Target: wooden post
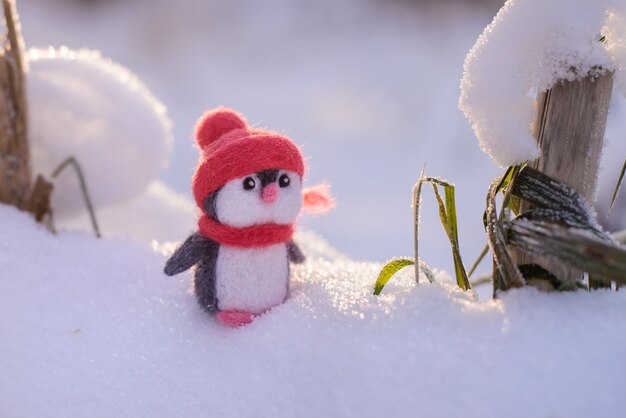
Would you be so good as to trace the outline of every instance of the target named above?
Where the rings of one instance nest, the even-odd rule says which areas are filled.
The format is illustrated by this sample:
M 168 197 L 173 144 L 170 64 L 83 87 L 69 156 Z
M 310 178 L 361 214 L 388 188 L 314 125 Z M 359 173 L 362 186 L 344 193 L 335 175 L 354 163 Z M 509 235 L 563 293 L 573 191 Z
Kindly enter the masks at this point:
M 613 72 L 607 72 L 599 77 L 588 76 L 580 80 L 558 82 L 553 88 L 538 96 L 538 113 L 535 123 L 534 134 L 538 141 L 542 156 L 528 165 L 570 186 L 583 196 L 591 207 L 594 202 L 598 171 L 610 101 L 613 81 Z M 563 281 L 580 279 L 582 272 L 554 260 L 530 255 L 511 247 L 514 260 L 518 265 L 532 263 L 541 265 Z M 530 208 L 523 202 L 521 211 Z
M 30 157 L 27 133 L 27 112 L 23 49 L 23 44 L 16 12 L 14 0 L 2 0 L 3 9 L 6 23 L 6 37 L 0 51 L 0 202 L 23 208 L 29 198 L 32 178 L 30 163 Z

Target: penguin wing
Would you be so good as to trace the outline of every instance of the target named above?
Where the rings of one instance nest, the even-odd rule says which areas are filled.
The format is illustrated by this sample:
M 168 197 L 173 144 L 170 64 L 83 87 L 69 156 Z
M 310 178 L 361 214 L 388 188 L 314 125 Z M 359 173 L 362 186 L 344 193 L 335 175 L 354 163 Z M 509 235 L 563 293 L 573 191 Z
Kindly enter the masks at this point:
M 197 263 L 201 259 L 203 258 L 215 248 L 217 244 L 213 241 L 203 236 L 196 232 L 187 238 L 183 244 L 175 251 L 165 264 L 164 273 L 169 276 L 175 275 L 187 270 Z
M 287 249 L 289 261 L 295 264 L 300 264 L 304 262 L 306 258 L 300 249 L 294 241 L 292 239 L 287 245 Z

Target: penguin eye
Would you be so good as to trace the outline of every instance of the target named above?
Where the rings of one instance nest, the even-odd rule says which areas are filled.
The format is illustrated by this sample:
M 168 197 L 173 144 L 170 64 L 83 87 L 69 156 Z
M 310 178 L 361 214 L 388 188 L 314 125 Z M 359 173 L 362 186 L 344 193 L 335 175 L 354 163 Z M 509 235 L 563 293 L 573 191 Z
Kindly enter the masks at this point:
M 255 180 L 251 177 L 246 177 L 243 181 L 243 188 L 246 190 L 252 190 L 255 188 L 256 184 Z
M 281 188 L 285 188 L 289 186 L 290 184 L 290 178 L 285 174 L 284 174 L 280 176 L 279 181 L 279 185 Z

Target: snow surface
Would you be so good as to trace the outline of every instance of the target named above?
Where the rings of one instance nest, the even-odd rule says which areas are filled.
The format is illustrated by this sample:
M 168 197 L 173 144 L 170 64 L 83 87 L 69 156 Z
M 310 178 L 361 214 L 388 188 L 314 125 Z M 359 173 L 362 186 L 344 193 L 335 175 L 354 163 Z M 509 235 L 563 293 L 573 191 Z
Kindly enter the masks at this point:
M 28 76 L 29 125 L 34 171 L 49 177 L 53 170 L 67 158 L 73 155 L 82 166 L 94 207 L 99 208 L 124 202 L 143 193 L 154 178 L 160 174 L 168 159 L 172 139 L 171 126 L 164 105 L 155 98 L 144 84 L 129 70 L 103 57 L 96 51 L 47 48 L 27 50 Z M 57 218 L 67 218 L 84 211 L 85 207 L 76 175 L 68 168 L 55 180 L 52 207 Z
M 598 75 L 607 70 L 615 71 L 617 83 L 626 95 L 626 31 L 624 27 L 626 15 L 626 0 L 508 0 L 492 21 L 484 30 L 466 57 L 461 85 L 460 107 L 470 121 L 483 150 L 502 166 L 512 165 L 537 158 L 539 154 L 537 143 L 531 132 L 531 125 L 535 117 L 535 95 L 537 91 L 545 91 L 561 80 L 576 80 L 589 74 Z M 599 42 L 602 35 L 606 36 L 606 42 Z
M 190 292 L 191 272 L 169 279 L 161 271 L 167 255 L 195 226 L 195 205 L 149 173 L 152 166 L 133 160 L 136 176 L 145 176 L 148 189 L 129 200 L 97 209 L 105 236 L 123 238 L 95 240 L 90 233 L 62 232 L 55 237 L 16 210 L 0 205 L 0 417 L 64 416 L 164 416 L 495 416 L 622 416 L 621 392 L 626 376 L 622 358 L 626 348 L 626 298 L 622 291 L 545 295 L 531 289 L 510 292 L 499 300 L 482 302 L 458 289 L 446 273 L 436 273 L 438 283 L 414 286 L 410 268 L 395 276 L 379 298 L 371 295 L 380 264 L 350 260 L 311 232 L 299 231 L 297 237 L 309 261 L 295 268 L 288 302 L 241 330 L 226 329 L 204 313 Z M 304 146 L 317 172 L 333 182 L 340 201 L 333 220 L 316 225 L 348 250 L 377 256 L 410 252 L 410 188 L 424 160 L 439 174 L 458 183 L 459 218 L 476 219 L 475 225 L 463 221 L 462 249 L 479 249 L 484 244 L 481 217 L 485 184 L 495 173 L 468 144 L 462 116 L 453 112 L 461 55 L 468 47 L 465 38 L 480 19 L 467 23 L 467 15 L 426 25 L 432 15 L 413 21 L 410 13 L 384 14 L 372 6 L 320 1 L 306 8 L 275 0 L 247 8 L 202 0 L 187 1 L 185 6 L 164 0 L 84 4 L 32 0 L 21 4 L 26 40 L 114 49 L 116 59 L 142 71 L 164 93 L 175 112 L 179 139 L 186 139 L 194 120 L 204 108 L 224 103 L 244 111 L 251 120 L 281 127 Z M 190 142 L 179 141 L 177 164 L 165 178 L 185 192 L 198 154 Z M 436 266 L 450 253 L 444 237 L 440 246 L 429 240 L 424 252 L 433 251 Z M 64 218 L 60 226 L 89 230 L 83 213 Z M 114 139 L 88 151 L 87 158 L 110 156 L 108 142 Z M 423 222 L 425 236 L 442 227 L 436 222 Z M 53 102 L 58 94 L 51 89 L 42 97 Z M 623 130 L 618 123 L 612 132 L 618 141 Z M 110 178 L 119 173 L 103 170 L 97 176 Z M 123 191 L 131 177 L 115 184 Z M 57 136 L 67 127 L 51 125 Z M 151 141 L 143 135 L 130 141 Z
M 626 293 L 608 291 L 543 294 L 531 289 L 510 292 L 498 301 L 479 302 L 456 287 L 445 273 L 437 273 L 439 283 L 414 285 L 410 268 L 401 272 L 377 298 L 371 292 L 381 264 L 356 262 L 338 253 L 312 233 L 300 233 L 297 238 L 310 258 L 303 266 L 294 268 L 290 299 L 282 305 L 243 329 L 227 329 L 201 311 L 190 291 L 190 273 L 169 279 L 160 272 L 173 243 L 165 243 L 149 248 L 112 240 L 98 240 L 82 233 L 51 234 L 11 207 L 0 206 L 3 236 L 0 247 L 0 415 L 8 418 L 46 416 L 81 417 L 332 416 L 525 417 L 554 416 L 581 417 L 618 417 L 623 415 L 622 387 L 626 384 Z

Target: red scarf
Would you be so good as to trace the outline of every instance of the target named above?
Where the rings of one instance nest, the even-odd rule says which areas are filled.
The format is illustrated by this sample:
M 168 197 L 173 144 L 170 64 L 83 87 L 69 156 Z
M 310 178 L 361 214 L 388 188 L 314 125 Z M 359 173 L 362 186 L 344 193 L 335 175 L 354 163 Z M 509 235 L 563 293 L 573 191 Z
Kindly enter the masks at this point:
M 292 238 L 294 231 L 294 224 L 285 225 L 273 224 L 266 224 L 240 228 L 224 225 L 214 220 L 206 215 L 202 215 L 199 219 L 198 223 L 200 234 L 223 245 L 245 248 L 262 247 L 276 244 L 289 242 Z

